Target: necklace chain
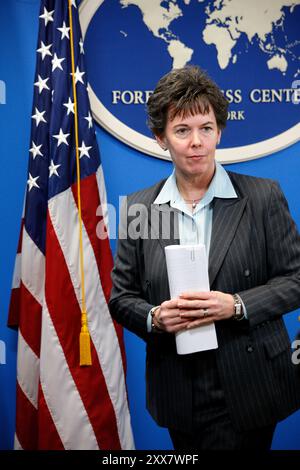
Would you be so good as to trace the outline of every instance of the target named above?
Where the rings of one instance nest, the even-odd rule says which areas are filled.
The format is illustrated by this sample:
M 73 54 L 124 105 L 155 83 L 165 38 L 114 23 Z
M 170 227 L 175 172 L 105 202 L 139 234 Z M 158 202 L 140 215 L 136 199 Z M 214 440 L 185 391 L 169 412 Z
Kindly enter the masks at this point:
M 184 197 L 184 201 L 192 204 L 192 208 L 195 209 L 197 204 L 201 199 L 201 196 L 200 198 L 192 199 L 185 199 Z

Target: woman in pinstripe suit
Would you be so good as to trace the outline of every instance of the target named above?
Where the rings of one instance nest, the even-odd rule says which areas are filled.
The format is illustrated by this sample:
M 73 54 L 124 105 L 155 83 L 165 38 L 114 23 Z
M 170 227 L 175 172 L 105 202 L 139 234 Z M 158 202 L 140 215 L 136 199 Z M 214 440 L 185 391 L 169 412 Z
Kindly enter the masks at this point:
M 149 125 L 160 146 L 171 154 L 175 169 L 168 179 L 128 197 L 122 211 L 118 248 L 112 275 L 113 287 L 110 303 L 111 313 L 121 324 L 144 339 L 147 344 L 147 407 L 158 424 L 169 429 L 175 449 L 270 449 L 276 423 L 300 407 L 300 383 L 291 359 L 290 343 L 282 318 L 283 314 L 300 307 L 300 238 L 281 190 L 275 181 L 227 172 L 215 160 L 215 152 L 227 119 L 227 102 L 217 85 L 198 67 L 191 66 L 171 71 L 161 79 L 148 102 Z M 186 244 L 204 243 L 209 257 L 210 292 L 183 293 L 179 298 L 170 300 L 164 252 L 164 247 L 175 243 Z M 215 321 L 219 349 L 181 356 L 176 353 L 174 335 L 177 331 L 198 327 Z M 135 213 L 136 204 L 139 208 L 139 233 L 133 233 L 132 227 L 137 227 Z

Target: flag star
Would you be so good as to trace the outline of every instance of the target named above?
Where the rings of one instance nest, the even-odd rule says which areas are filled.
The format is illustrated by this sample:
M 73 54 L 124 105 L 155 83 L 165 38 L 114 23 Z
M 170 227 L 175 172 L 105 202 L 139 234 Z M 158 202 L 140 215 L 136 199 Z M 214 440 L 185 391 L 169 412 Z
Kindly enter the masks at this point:
M 39 93 L 40 95 L 44 88 L 49 90 L 48 84 L 47 86 L 46 82 L 50 79 L 48 78 L 42 79 L 42 78 L 39 74 L 38 77 L 38 81 L 33 84 L 39 88 Z
M 41 45 L 39 49 L 37 49 L 37 53 L 38 52 L 42 55 L 42 59 L 43 61 L 46 56 L 47 55 L 52 56 L 52 54 L 49 50 L 52 46 L 52 44 L 46 45 L 45 45 L 43 41 L 41 41 Z
M 60 31 L 62 36 L 61 35 L 61 40 L 65 38 L 65 37 L 69 39 L 69 33 L 70 27 L 67 27 L 65 21 L 64 22 L 62 27 L 56 29 Z
M 89 112 L 87 117 L 85 117 L 83 118 L 87 120 L 89 125 L 88 124 L 88 128 L 92 128 L 92 117 L 90 113 L 91 112 Z
M 38 128 L 39 123 L 42 122 L 47 122 L 44 117 L 43 115 L 44 115 L 46 111 L 44 111 L 40 112 L 35 106 L 35 114 L 31 116 L 36 121 L 36 125 Z
M 63 70 L 63 68 L 61 64 L 61 62 L 65 60 L 65 58 L 58 58 L 56 53 L 55 52 L 54 57 L 52 60 L 52 72 L 57 68 L 61 68 L 59 69 Z
M 49 177 L 50 179 L 52 175 L 60 176 L 59 175 L 57 171 L 57 170 L 61 165 L 62 164 L 55 165 L 52 159 L 51 162 L 51 163 L 49 167 L 48 166 L 49 170 Z
M 80 49 L 80 53 L 83 54 L 84 54 L 83 41 L 82 37 L 79 42 Z
M 64 106 L 66 107 L 68 111 L 67 110 L 67 114 L 68 116 L 71 111 L 74 115 L 74 103 L 72 102 L 70 97 L 69 96 L 68 103 L 63 103 L 63 107 Z
M 35 159 L 37 155 L 38 156 L 43 156 L 43 155 L 40 150 L 40 149 L 42 146 L 42 144 L 37 146 L 34 142 L 33 140 L 32 142 L 32 146 L 29 151 L 32 153 L 33 159 Z
M 93 146 L 86 146 L 83 140 L 82 142 L 82 146 L 80 147 L 78 147 L 78 149 L 80 152 L 80 158 L 79 156 L 80 160 L 83 156 L 88 156 L 86 157 L 90 158 L 90 156 L 88 152 L 92 147 Z
M 77 8 L 76 1 L 77 0 L 72 0 L 72 6 L 75 6 L 73 7 Z
M 84 80 L 83 82 L 82 76 L 86 73 L 84 72 L 80 72 L 78 65 L 74 74 L 75 79 L 75 83 L 77 83 L 79 81 L 84 84 Z M 73 75 L 73 73 L 70 74 Z
M 69 145 L 67 141 L 67 137 L 71 134 L 68 133 L 64 134 L 62 130 L 63 129 L 60 129 L 59 134 L 55 135 L 52 136 L 58 140 L 57 146 L 59 147 L 62 143 Z
M 29 180 L 28 178 L 27 183 L 29 187 L 29 193 L 33 187 L 35 187 L 40 188 L 36 181 L 39 177 L 40 176 L 35 177 L 31 177 L 33 176 L 29 173 Z
M 50 11 L 46 11 L 48 10 L 44 7 L 44 13 L 38 17 L 45 20 L 45 26 L 47 26 L 48 22 L 52 22 L 54 21 L 53 16 L 54 10 Z

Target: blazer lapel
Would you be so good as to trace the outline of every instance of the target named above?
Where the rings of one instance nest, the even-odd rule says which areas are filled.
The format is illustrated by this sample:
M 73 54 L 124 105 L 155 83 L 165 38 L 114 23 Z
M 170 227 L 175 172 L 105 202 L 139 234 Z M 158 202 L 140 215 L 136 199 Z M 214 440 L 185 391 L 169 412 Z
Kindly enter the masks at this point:
M 247 197 L 235 199 L 223 199 L 215 198 L 214 200 L 212 233 L 211 238 L 209 260 L 209 273 L 210 285 L 212 285 L 217 275 L 237 229 L 248 199 Z M 166 246 L 179 244 L 178 212 L 167 204 L 160 205 L 151 205 L 149 221 L 151 237 L 158 239 L 163 251 Z
M 237 229 L 248 198 L 233 199 L 223 199 L 215 198 L 214 200 L 212 232 L 211 238 L 209 260 L 209 275 L 210 285 L 212 285 L 217 275 Z
M 149 217 L 150 230 L 151 236 L 158 240 L 164 252 L 165 246 L 179 244 L 179 233 L 178 216 L 178 212 L 171 207 L 167 204 L 162 204 L 160 205 L 151 205 L 151 217 Z

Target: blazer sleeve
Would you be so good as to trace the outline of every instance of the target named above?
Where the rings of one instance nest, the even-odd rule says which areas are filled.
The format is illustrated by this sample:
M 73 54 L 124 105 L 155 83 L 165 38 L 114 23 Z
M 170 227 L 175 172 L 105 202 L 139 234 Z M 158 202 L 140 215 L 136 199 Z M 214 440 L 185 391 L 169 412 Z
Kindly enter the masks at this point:
M 243 291 L 238 293 L 241 297 L 247 309 L 247 316 L 251 326 L 267 321 L 299 308 L 300 304 L 300 237 L 295 224 L 290 214 L 287 202 L 277 182 L 272 182 L 268 208 L 266 212 L 264 229 L 265 231 L 269 279 L 266 284 Z
M 128 216 L 127 203 L 127 198 L 125 198 L 121 207 L 121 211 L 117 249 L 112 276 L 113 285 L 109 303 L 109 307 L 112 317 L 118 322 L 132 332 L 144 339 L 150 334 L 147 331 L 147 320 L 148 314 L 153 305 L 149 304 L 143 297 L 143 290 L 146 287 L 142 285 L 141 267 L 142 261 L 142 241 L 140 238 L 130 237 L 130 220 Z

